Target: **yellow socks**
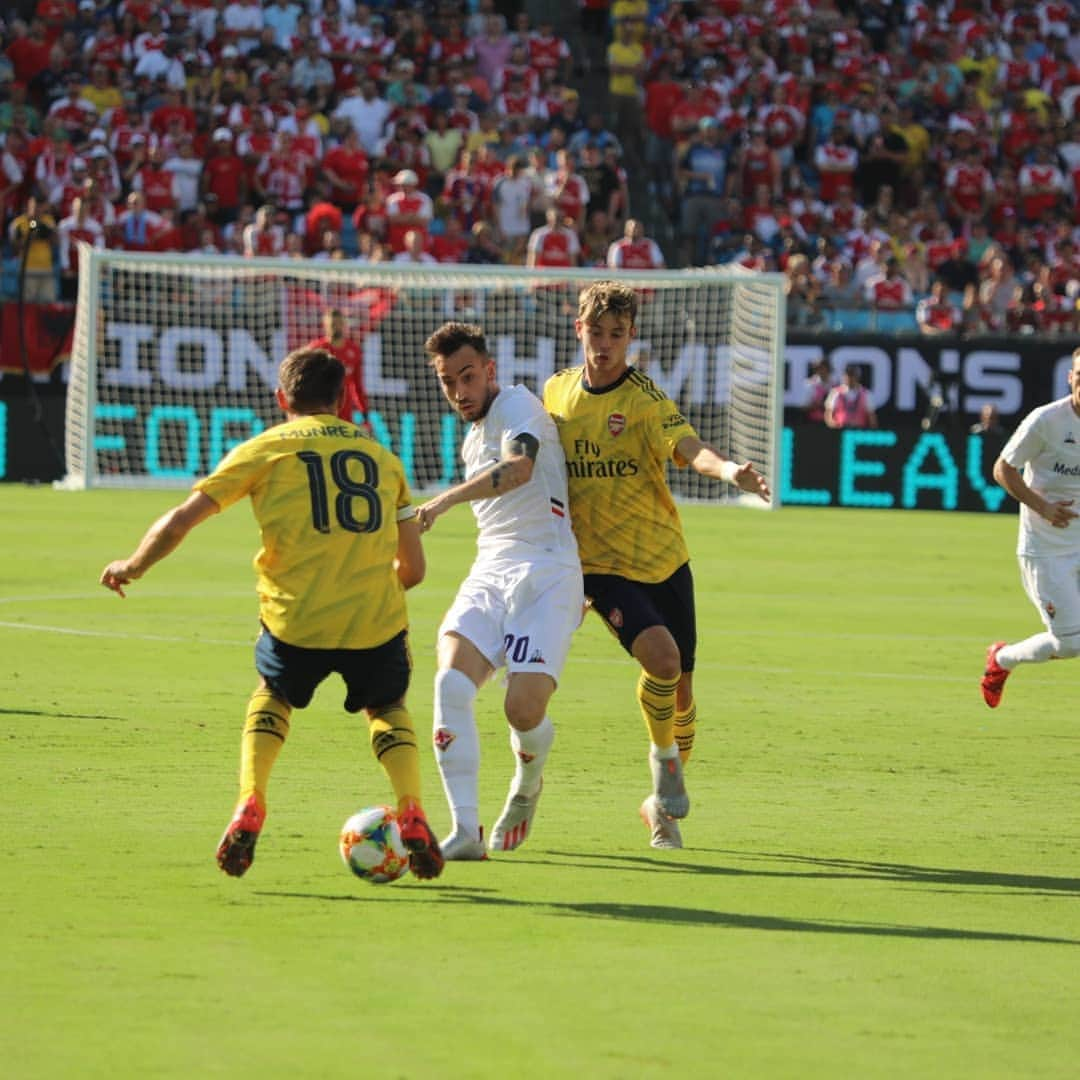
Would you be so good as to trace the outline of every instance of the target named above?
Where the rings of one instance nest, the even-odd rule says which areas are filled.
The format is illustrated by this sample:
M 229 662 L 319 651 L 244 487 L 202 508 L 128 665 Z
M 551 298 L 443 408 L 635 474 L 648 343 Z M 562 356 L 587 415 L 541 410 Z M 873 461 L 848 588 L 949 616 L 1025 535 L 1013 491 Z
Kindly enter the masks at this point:
M 267 688 L 255 690 L 249 702 L 242 738 L 240 779 L 241 805 L 253 794 L 261 810 L 266 808 L 266 791 L 273 766 L 288 734 L 291 709 L 287 703 Z
M 652 676 L 643 670 L 637 683 L 637 698 L 654 746 L 662 750 L 670 747 L 675 743 L 674 723 L 676 692 L 680 679 L 676 678 L 670 681 Z
M 402 704 L 382 708 L 370 718 L 369 725 L 372 750 L 391 783 L 397 802 L 397 810 L 402 811 L 409 802 L 420 803 L 421 786 L 419 756 L 416 738 L 409 712 Z
M 676 710 L 674 717 L 674 737 L 679 749 L 679 755 L 684 765 L 688 762 L 692 753 L 696 730 L 696 703 L 692 700 L 685 711 Z

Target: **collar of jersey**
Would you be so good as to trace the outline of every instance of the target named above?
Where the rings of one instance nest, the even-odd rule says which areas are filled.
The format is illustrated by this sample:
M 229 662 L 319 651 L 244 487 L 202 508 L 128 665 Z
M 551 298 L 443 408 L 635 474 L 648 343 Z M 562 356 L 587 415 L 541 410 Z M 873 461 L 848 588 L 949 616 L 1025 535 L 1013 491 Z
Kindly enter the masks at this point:
M 622 375 L 614 382 L 602 388 L 596 389 L 589 386 L 585 379 L 585 369 L 583 369 L 581 380 L 581 385 L 584 391 L 590 394 L 601 395 L 615 390 L 621 386 L 630 376 L 636 370 L 631 364 Z

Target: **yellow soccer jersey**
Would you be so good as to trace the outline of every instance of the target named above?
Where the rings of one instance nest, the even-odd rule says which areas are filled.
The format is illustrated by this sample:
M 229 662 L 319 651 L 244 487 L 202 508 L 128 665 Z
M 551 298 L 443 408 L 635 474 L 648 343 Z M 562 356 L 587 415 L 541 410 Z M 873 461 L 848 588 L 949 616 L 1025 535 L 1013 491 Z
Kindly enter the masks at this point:
M 291 420 L 269 429 L 231 450 L 212 474 L 194 486 L 224 508 L 250 494 L 263 545 L 255 559 L 261 620 L 273 635 L 288 644 L 311 648 L 369 648 L 385 643 L 407 626 L 404 590 L 392 568 L 398 545 L 398 523 L 415 515 L 401 461 L 354 426 L 329 414 Z
M 664 472 L 667 460 L 686 466 L 675 450 L 678 441 L 697 432 L 681 415 L 676 406 L 648 377 L 631 367 L 614 385 L 595 392 L 582 383 L 582 366 L 555 373 L 544 386 L 543 403 L 556 422 L 567 463 L 570 508 L 584 573 L 614 574 L 650 584 L 664 580 L 689 559 L 679 516 Z

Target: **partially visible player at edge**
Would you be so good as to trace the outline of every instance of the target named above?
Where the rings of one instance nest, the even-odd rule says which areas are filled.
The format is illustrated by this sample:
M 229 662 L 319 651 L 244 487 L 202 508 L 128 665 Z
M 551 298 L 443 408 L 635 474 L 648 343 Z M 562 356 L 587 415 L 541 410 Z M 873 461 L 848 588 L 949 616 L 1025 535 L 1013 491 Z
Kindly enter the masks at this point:
M 691 755 L 697 719 L 692 684 L 696 648 L 696 620 L 689 557 L 679 517 L 664 471 L 668 459 L 768 500 L 769 487 L 750 463 L 736 464 L 702 441 L 669 398 L 651 380 L 628 363 L 627 352 L 636 333 L 637 296 L 629 286 L 603 280 L 581 291 L 575 329 L 584 351 L 584 365 L 557 372 L 544 387 L 544 405 L 555 419 L 567 462 L 570 505 L 583 568 L 586 597 L 641 668 L 636 694 L 651 738 L 649 757 L 654 789 L 639 808 L 657 849 L 683 846 L 677 821 L 690 811 L 682 767 Z
M 367 711 L 371 745 L 393 788 L 402 835 L 410 852 L 410 869 L 419 878 L 437 878 L 443 866 L 442 854 L 422 810 L 419 755 L 411 719 L 403 703 L 411 672 L 404 591 L 424 579 L 425 561 L 415 512 L 400 460 L 336 415 L 344 396 L 345 367 L 325 350 L 298 349 L 281 362 L 276 398 L 287 419 L 231 450 L 210 476 L 196 483 L 193 494 L 150 526 L 133 555 L 107 565 L 100 583 L 124 597 L 124 588 L 177 548 L 193 527 L 249 494 L 264 543 L 255 560 L 262 627 L 254 652 L 260 682 L 249 702 L 242 736 L 239 802 L 217 850 L 217 863 L 229 876 L 242 876 L 249 867 L 266 814 L 266 792 L 272 767 L 287 736 L 292 710 L 307 707 L 317 686 L 334 671 L 346 682 L 345 711 Z
M 999 706 L 1007 677 L 1019 664 L 1080 657 L 1080 526 L 1072 524 L 1078 516 L 1077 503 L 1080 498 L 1080 349 L 1075 350 L 1068 376 L 1069 395 L 1029 412 L 1009 440 L 994 465 L 993 477 L 1020 505 L 1017 553 L 1024 590 L 1038 611 L 1047 630 L 1010 645 L 1000 640 L 989 645 L 981 689 L 986 704 L 992 708 Z
M 479 530 L 477 557 L 439 629 L 433 736 L 436 758 L 453 816 L 453 831 L 441 844 L 446 859 L 474 860 L 486 857 L 479 820 L 478 783 L 480 749 L 473 707 L 479 687 L 504 665 L 508 673 L 504 705 L 516 767 L 505 805 L 488 842 L 492 851 L 512 851 L 527 839 L 541 794 L 543 771 L 555 734 L 547 712 L 583 609 L 582 573 L 568 513 L 566 471 L 556 428 L 537 397 L 523 386 L 500 387 L 481 327 L 451 321 L 432 334 L 425 345 L 446 400 L 470 426 L 462 445 L 466 479 L 420 507 L 416 515 L 423 532 L 454 505 L 470 501 Z

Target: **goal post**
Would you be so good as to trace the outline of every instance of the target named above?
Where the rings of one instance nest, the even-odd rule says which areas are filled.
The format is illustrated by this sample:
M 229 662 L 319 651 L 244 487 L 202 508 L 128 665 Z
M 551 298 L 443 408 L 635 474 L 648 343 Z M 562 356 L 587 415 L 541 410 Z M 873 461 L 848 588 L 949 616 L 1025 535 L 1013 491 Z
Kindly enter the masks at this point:
M 435 491 L 459 480 L 459 450 L 465 427 L 447 407 L 422 349 L 428 335 L 448 318 L 477 322 L 486 334 L 502 386 L 521 383 L 538 393 L 552 372 L 582 361 L 574 327 L 578 291 L 592 281 L 612 278 L 633 285 L 641 300 L 631 360 L 673 398 L 704 440 L 734 459 L 751 461 L 770 481 L 776 499 L 782 414 L 785 305 L 782 276 L 721 269 L 616 272 L 602 269 L 543 270 L 493 266 L 366 264 L 356 262 L 133 253 L 80 247 L 80 279 L 67 404 L 65 488 L 187 486 L 211 470 L 229 449 L 281 419 L 273 395 L 278 364 L 287 352 L 320 336 L 323 312 L 339 307 L 361 351 L 373 435 L 403 459 L 410 484 L 418 491 Z M 717 502 L 742 501 L 734 488 L 673 467 L 670 480 L 678 499 Z

